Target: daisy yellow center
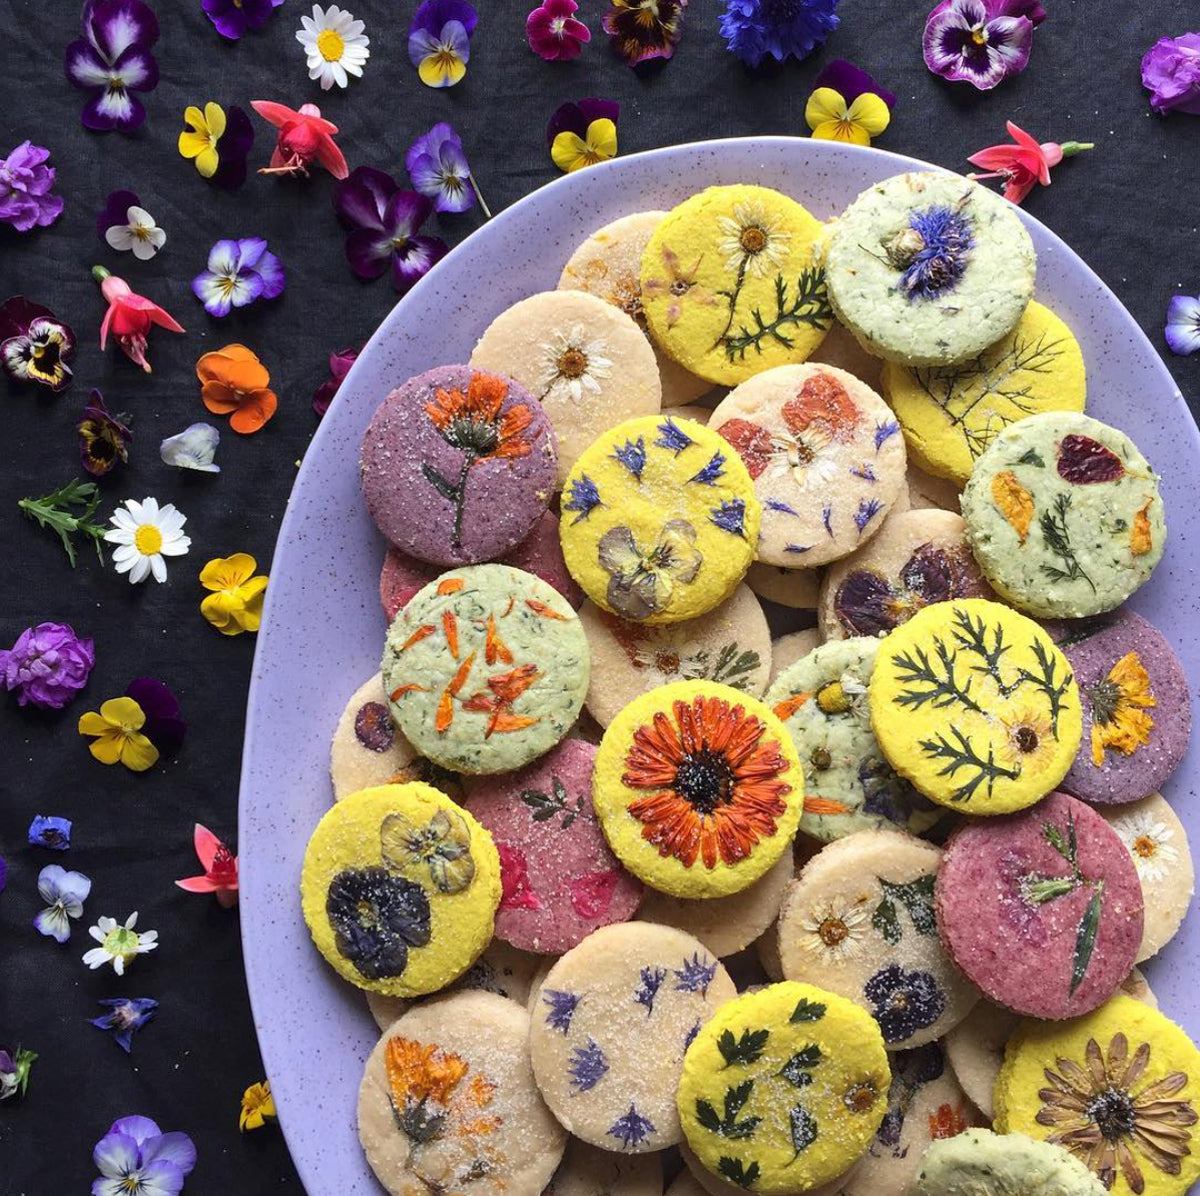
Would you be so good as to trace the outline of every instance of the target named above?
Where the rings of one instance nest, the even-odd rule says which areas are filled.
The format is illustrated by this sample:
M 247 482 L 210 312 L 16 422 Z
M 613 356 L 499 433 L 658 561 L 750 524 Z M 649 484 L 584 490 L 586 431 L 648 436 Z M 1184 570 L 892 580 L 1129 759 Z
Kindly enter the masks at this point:
M 871 1083 L 864 1082 L 852 1086 L 844 1095 L 843 1102 L 851 1112 L 860 1113 L 868 1111 L 874 1104 L 877 1096 L 877 1091 Z
M 156 554 L 161 550 L 163 542 L 162 535 L 158 528 L 153 525 L 148 524 L 137 527 L 134 538 L 134 545 L 141 554 L 148 556 Z
M 1142 859 L 1151 859 L 1157 852 L 1157 844 L 1151 836 L 1143 834 L 1136 839 L 1133 844 L 1133 853 Z
M 739 240 L 740 247 L 748 254 L 755 255 L 760 253 L 766 248 L 768 239 L 766 232 L 756 225 L 751 225 L 742 230 Z
M 318 51 L 327 62 L 338 62 L 345 52 L 345 43 L 342 37 L 335 31 L 331 29 L 323 29 L 317 38 L 316 43 Z
M 849 930 L 844 921 L 836 917 L 830 917 L 823 920 L 818 928 L 818 935 L 825 946 L 830 947 L 835 947 L 845 940 L 849 934 Z
M 587 370 L 587 356 L 583 351 L 575 347 L 571 347 L 564 351 L 557 360 L 557 369 L 562 376 L 569 378 L 580 378 Z
M 102 945 L 104 950 L 112 957 L 124 956 L 136 953 L 139 940 L 137 933 L 123 926 L 118 926 L 109 932 L 105 937 Z

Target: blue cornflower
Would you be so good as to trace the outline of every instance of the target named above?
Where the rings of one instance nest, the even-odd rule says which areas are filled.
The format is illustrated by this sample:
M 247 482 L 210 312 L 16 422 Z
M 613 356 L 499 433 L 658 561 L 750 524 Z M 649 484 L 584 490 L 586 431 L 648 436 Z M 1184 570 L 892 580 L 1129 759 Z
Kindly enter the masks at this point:
M 674 452 L 677 456 L 695 442 L 669 417 L 657 426 L 660 436 L 654 442 L 654 446 L 664 448 Z
M 579 1092 L 590 1091 L 603 1077 L 609 1069 L 609 1064 L 600 1046 L 589 1036 L 586 1046 L 574 1048 L 569 1066 L 570 1082 Z
M 580 996 L 569 991 L 547 990 L 543 995 L 542 1000 L 549 1010 L 545 1018 L 546 1025 L 564 1034 L 568 1033 L 573 1014 L 580 1000 Z
M 873 483 L 878 480 L 870 464 L 865 462 L 860 465 L 852 468 L 849 471 L 851 475 Z
M 617 1120 L 607 1133 L 620 1141 L 624 1149 L 629 1149 L 641 1143 L 648 1134 L 656 1132 L 654 1125 L 646 1118 L 637 1112 L 635 1105 L 631 1103 L 629 1111 Z
M 875 448 L 877 452 L 887 440 L 900 431 L 900 424 L 894 419 L 890 419 L 883 422 L 876 422 L 874 437 Z
M 807 552 L 811 549 L 812 545 L 804 546 L 792 543 L 789 543 L 784 546 L 784 551 L 793 554 L 802 554 Z
M 623 465 L 639 482 L 647 460 L 644 438 L 640 436 L 635 444 L 627 438 L 623 447 L 616 447 L 610 456 Z
M 570 499 L 562 503 L 562 510 L 579 512 L 571 523 L 577 523 L 586 518 L 596 506 L 603 504 L 596 484 L 585 474 L 570 482 Z
M 776 499 L 769 498 L 764 501 L 765 507 L 770 510 L 798 517 L 798 512 L 792 507 L 786 503 Z
M 713 485 L 724 473 L 725 455 L 717 450 L 705 466 L 687 481 L 707 485 Z
M 154 1017 L 159 1002 L 149 998 L 113 998 L 97 1000 L 99 1005 L 107 1007 L 110 1012 L 90 1020 L 90 1024 L 99 1029 L 112 1032 L 114 1040 L 126 1053 L 130 1053 L 132 1034 Z
M 831 538 L 834 534 L 832 528 L 832 504 L 827 504 L 823 507 L 822 518 L 823 524 L 827 533 Z
M 648 1016 L 652 1013 L 655 997 L 666 976 L 665 968 L 654 966 L 646 966 L 640 970 L 640 987 L 635 991 L 633 999 L 646 1007 Z
M 895 268 L 902 270 L 900 288 L 910 300 L 936 298 L 953 289 L 963 274 L 975 243 L 970 222 L 962 213 L 945 205 L 934 205 L 924 210 L 912 212 L 909 219 L 909 228 L 897 234 L 887 249 L 888 259 Z
M 72 823 L 70 819 L 54 816 L 37 815 L 32 819 L 28 832 L 28 840 L 31 845 L 62 851 L 68 850 L 70 843 Z
M 686 1052 L 701 1030 L 701 1023 L 698 1019 L 692 1026 L 685 1037 L 684 1044 L 684 1051 Z
M 710 513 L 710 521 L 721 529 L 736 535 L 744 536 L 745 502 L 741 498 L 722 502 L 719 507 L 712 509 Z
M 790 56 L 803 60 L 817 45 L 822 44 L 839 22 L 836 12 L 838 0 L 727 0 L 720 21 L 720 31 L 726 40 L 728 49 L 750 66 L 757 67 L 768 54 L 778 62 Z
M 691 959 L 685 959 L 681 969 L 673 969 L 676 980 L 675 991 L 698 993 L 704 996 L 715 975 L 718 966 L 715 960 L 702 959 L 699 953 L 695 953 Z
M 882 509 L 882 504 L 879 500 L 872 498 L 868 500 L 861 500 L 854 516 L 854 521 L 861 537 L 867 525 Z

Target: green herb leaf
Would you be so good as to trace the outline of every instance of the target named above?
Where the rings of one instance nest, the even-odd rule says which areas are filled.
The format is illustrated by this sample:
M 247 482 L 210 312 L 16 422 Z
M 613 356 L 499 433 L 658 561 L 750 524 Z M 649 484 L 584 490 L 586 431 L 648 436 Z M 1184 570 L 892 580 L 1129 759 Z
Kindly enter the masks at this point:
M 789 1020 L 793 1024 L 817 1021 L 824 1017 L 827 1009 L 825 1004 L 809 1001 L 805 998 L 800 998 Z
M 1030 873 L 1022 880 L 1022 894 L 1029 903 L 1037 905 L 1043 904 L 1074 891 L 1078 886 L 1078 882 L 1073 877 L 1048 877 Z
M 1098 933 L 1102 903 L 1103 886 L 1101 881 L 1094 893 L 1080 922 L 1077 932 L 1073 960 L 1071 981 L 1069 990 L 1072 996 L 1083 980 L 1093 952 Z
M 928 757 L 948 761 L 937 775 L 953 777 L 962 770 L 970 774 L 955 790 L 951 797 L 953 801 L 964 801 L 973 797 L 981 786 L 985 786 L 988 797 L 992 795 L 996 781 L 1002 779 L 1017 780 L 1021 771 L 1019 763 L 1010 770 L 996 763 L 992 745 L 988 745 L 986 758 L 979 755 L 970 740 L 958 727 L 951 725 L 948 730 L 957 742 L 952 743 L 940 732 L 931 739 L 919 741 L 920 747 Z
M 62 487 L 40 498 L 27 497 L 18 501 L 19 508 L 42 527 L 57 532 L 72 568 L 76 563 L 76 553 L 73 538 L 76 532 L 91 540 L 101 564 L 104 560 L 102 544 L 106 529 L 90 520 L 100 501 L 100 491 L 95 483 L 72 479 Z M 72 514 L 72 508 L 80 508 L 79 514 Z
M 908 882 L 900 883 L 890 882 L 882 878 L 878 879 L 885 896 L 873 916 L 872 923 L 891 945 L 895 945 L 901 940 L 902 932 L 895 910 L 895 902 L 899 902 L 907 910 L 915 931 L 920 934 L 928 935 L 936 933 L 937 927 L 934 905 L 934 888 L 936 876 L 933 872 Z M 886 902 L 890 909 L 881 914 L 881 909 Z M 891 925 L 886 928 L 881 924 L 890 919 Z
M 448 501 L 457 503 L 459 496 L 458 488 L 433 469 L 427 462 L 422 462 L 422 472 L 427 481 Z
M 894 903 L 889 897 L 885 896 L 876 908 L 872 916 L 872 926 L 889 944 L 894 946 L 900 943 L 902 934 Z
M 1069 862 L 1074 863 L 1072 853 L 1067 841 L 1057 827 L 1048 822 L 1043 825 L 1043 836 L 1051 847 Z
M 770 1029 L 744 1030 L 736 1041 L 730 1030 L 726 1029 L 718 1036 L 717 1045 L 727 1067 L 740 1064 L 755 1063 L 761 1056 L 769 1039 Z
M 1035 449 L 1031 448 L 1017 459 L 1017 463 L 1031 465 L 1042 468 L 1045 468 L 1045 461 Z
M 721 1120 L 712 1104 L 706 1100 L 697 1098 L 696 1103 L 696 1118 L 702 1127 L 714 1133 L 720 1133 Z
M 818 1129 L 816 1120 L 803 1105 L 797 1105 L 789 1112 L 789 1121 L 791 1141 L 797 1156 L 818 1138 Z
M 794 1053 L 777 1074 L 795 1087 L 799 1088 L 811 1084 L 812 1078 L 810 1071 L 820 1063 L 823 1057 L 819 1046 L 811 1044 Z
M 760 1168 L 757 1161 L 752 1161 L 748 1168 L 743 1164 L 742 1160 L 723 1155 L 718 1161 L 718 1171 L 723 1177 L 739 1187 L 750 1189 L 758 1179 L 760 1174 Z
M 827 295 L 824 269 L 804 269 L 797 280 L 795 299 L 789 299 L 788 286 L 781 274 L 775 278 L 775 314 L 766 320 L 758 307 L 752 310 L 754 329 L 741 325 L 737 334 L 730 335 L 728 328 L 716 343 L 723 344 L 728 360 L 744 360 L 747 349 L 752 348 L 761 355 L 764 342 L 772 340 L 787 348 L 792 346 L 793 340 L 781 331 L 784 327 L 804 324 L 821 329 L 828 328 L 834 317 Z M 741 272 L 737 291 L 730 296 L 730 326 L 733 321 L 733 312 L 741 287 Z
M 738 1085 L 727 1088 L 723 1101 L 723 1115 L 719 1116 L 710 1102 L 700 1099 L 696 1100 L 696 1116 L 699 1123 L 707 1130 L 730 1140 L 743 1140 L 751 1138 L 762 1119 L 756 1116 L 738 1120 L 739 1115 L 750 1096 L 755 1082 L 751 1078 Z

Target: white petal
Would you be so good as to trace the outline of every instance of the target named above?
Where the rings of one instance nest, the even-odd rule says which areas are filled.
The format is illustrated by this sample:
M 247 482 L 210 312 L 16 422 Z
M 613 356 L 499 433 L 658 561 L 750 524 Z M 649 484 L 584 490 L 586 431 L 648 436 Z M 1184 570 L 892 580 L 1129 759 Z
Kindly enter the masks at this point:
M 134 248 L 137 242 L 131 229 L 126 225 L 115 225 L 108 228 L 105 233 L 105 240 L 113 249 L 124 252 Z
M 131 227 L 149 229 L 154 227 L 154 219 L 145 209 L 138 206 L 130 206 L 127 211 L 127 218 L 128 222 Z
M 104 965 L 109 959 L 108 953 L 103 948 L 93 948 L 85 953 L 82 960 L 87 966 L 93 970 Z
M 160 584 L 165 583 L 167 576 L 167 572 L 165 563 L 161 554 L 157 553 L 148 558 L 155 581 Z
M 132 241 L 131 248 L 136 259 L 140 261 L 147 261 L 153 258 L 158 251 L 158 246 L 149 240 L 138 238 Z
M 129 563 L 131 563 L 138 558 L 141 554 L 132 544 L 125 543 L 120 545 L 112 554 L 112 558 L 115 564 L 119 565 Z
M 112 961 L 113 969 L 118 976 L 123 976 L 125 966 L 124 957 L 117 955 Z
M 137 526 L 146 521 L 143 514 L 143 508 L 142 504 L 136 500 L 128 499 L 125 504 L 130 520 L 130 526 L 136 529 Z
M 146 949 L 150 949 L 157 945 L 158 932 L 154 930 L 143 931 L 139 937 L 140 945 L 145 946 Z
M 157 500 L 152 497 L 148 497 L 142 501 L 142 513 L 139 523 L 156 523 L 158 518 L 160 509 Z
M 143 582 L 149 574 L 150 570 L 149 558 L 144 556 L 140 556 L 130 569 L 129 581 L 133 584 L 139 584 Z M 117 572 L 125 572 L 124 568 L 119 567 Z

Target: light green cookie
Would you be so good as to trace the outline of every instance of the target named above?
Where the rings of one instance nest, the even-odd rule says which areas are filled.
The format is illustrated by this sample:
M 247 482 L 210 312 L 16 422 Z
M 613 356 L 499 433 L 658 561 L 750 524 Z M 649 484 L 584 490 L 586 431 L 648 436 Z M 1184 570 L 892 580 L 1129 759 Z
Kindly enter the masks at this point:
M 933 1141 L 923 1157 L 920 1171 L 909 1196 L 1104 1196 L 1105 1188 L 1083 1165 L 1062 1148 L 1015 1133 L 1000 1135 L 976 1127 L 952 1137 Z

